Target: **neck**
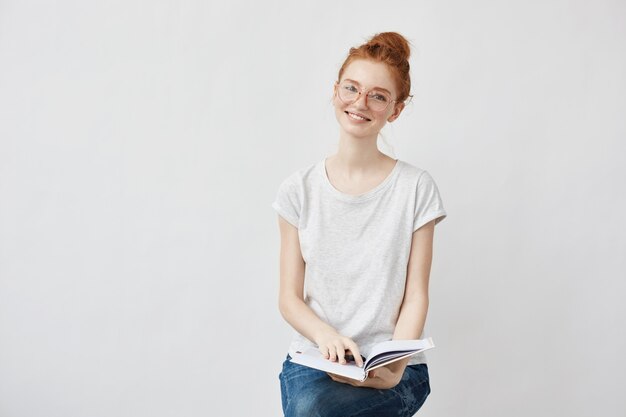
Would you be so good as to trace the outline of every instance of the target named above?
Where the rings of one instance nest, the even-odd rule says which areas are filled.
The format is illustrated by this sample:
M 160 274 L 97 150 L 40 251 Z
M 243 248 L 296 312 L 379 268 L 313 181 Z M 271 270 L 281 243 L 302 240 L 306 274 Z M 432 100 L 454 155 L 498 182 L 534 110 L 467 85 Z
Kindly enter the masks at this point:
M 341 131 L 337 154 L 331 158 L 339 165 L 350 171 L 370 171 L 377 168 L 385 158 L 384 154 L 380 152 L 377 146 L 377 136 L 365 137 L 355 137 Z

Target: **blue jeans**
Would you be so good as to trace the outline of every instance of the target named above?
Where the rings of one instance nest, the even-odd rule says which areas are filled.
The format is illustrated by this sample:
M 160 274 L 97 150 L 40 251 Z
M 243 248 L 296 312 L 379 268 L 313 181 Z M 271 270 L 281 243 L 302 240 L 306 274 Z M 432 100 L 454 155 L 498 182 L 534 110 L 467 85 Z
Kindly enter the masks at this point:
M 288 354 L 279 377 L 281 385 L 282 406 L 285 417 L 353 417 L 360 416 L 383 417 L 389 416 L 408 417 L 413 416 L 423 404 L 430 392 L 428 368 L 426 364 L 408 365 L 399 384 L 390 389 L 379 389 L 358 387 L 334 381 L 325 372 L 293 363 L 288 359 L 292 358 Z

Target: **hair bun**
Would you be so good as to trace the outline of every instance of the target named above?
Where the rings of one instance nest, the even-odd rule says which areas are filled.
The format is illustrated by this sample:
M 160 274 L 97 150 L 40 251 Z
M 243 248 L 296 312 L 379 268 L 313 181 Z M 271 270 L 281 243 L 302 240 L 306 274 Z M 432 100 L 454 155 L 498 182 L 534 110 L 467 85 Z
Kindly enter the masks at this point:
M 365 43 L 357 47 L 350 48 L 349 53 L 341 67 L 338 74 L 338 81 L 341 80 L 344 71 L 350 63 L 357 59 L 369 59 L 386 64 L 391 72 L 397 87 L 398 93 L 396 100 L 398 102 L 404 102 L 410 95 L 411 84 L 410 75 L 410 65 L 408 60 L 410 55 L 410 47 L 408 42 L 401 34 L 394 32 L 385 32 L 376 34 Z
M 385 32 L 376 34 L 367 42 L 367 48 L 373 51 L 381 47 L 387 49 L 392 56 L 399 61 L 408 61 L 410 54 L 410 47 L 408 41 L 403 36 L 396 32 Z

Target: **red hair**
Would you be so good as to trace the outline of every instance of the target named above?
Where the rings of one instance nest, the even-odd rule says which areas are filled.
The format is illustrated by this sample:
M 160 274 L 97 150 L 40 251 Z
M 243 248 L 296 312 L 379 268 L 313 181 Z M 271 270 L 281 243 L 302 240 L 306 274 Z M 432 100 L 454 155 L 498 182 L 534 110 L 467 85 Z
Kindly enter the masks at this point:
M 358 59 L 369 59 L 387 64 L 393 76 L 398 92 L 397 102 L 403 102 L 409 97 L 411 85 L 409 70 L 410 72 L 410 66 L 408 60 L 410 53 L 410 49 L 408 41 L 401 35 L 395 32 L 385 32 L 376 34 L 367 42 L 356 48 L 354 47 L 350 48 L 349 53 L 339 71 L 338 76 L 339 82 L 344 71 L 351 62 Z

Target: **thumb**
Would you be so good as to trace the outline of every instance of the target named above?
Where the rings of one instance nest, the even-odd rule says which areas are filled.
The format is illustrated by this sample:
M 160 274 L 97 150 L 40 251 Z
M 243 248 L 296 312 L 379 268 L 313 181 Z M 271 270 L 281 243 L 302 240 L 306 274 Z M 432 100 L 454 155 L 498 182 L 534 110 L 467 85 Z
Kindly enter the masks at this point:
M 373 377 L 381 378 L 385 379 L 389 377 L 391 373 L 391 371 L 387 368 L 383 366 L 383 367 L 378 368 L 374 371 L 375 370 L 370 371 L 370 376 Z

